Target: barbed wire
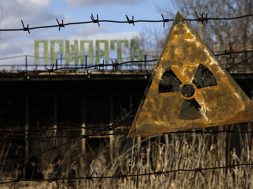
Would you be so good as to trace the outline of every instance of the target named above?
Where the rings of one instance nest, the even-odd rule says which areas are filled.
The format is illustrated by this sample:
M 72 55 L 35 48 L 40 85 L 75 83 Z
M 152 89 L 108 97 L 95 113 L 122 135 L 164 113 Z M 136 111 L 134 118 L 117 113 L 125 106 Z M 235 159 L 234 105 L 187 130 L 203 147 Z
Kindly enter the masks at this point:
M 241 54 L 252 53 L 253 51 L 253 49 L 248 49 L 236 50 L 230 49 L 226 49 L 222 51 L 217 51 L 216 53 L 212 51 L 215 57 L 223 56 L 235 54 Z M 0 57 L 0 61 L 3 60 L 13 59 L 20 58 L 26 58 L 24 57 L 32 58 L 36 58 L 34 57 L 36 56 L 27 54 L 28 55 L 17 55 L 4 57 Z M 152 55 L 146 54 L 145 53 L 144 57 L 151 57 L 155 58 L 151 60 L 158 60 L 159 56 Z M 47 59 L 49 60 L 52 58 L 48 57 L 40 56 L 37 58 L 42 59 L 48 58 Z M 64 60 L 67 58 L 63 57 L 59 57 L 61 58 L 55 58 L 55 62 L 57 60 Z M 109 57 L 109 60 L 113 61 L 117 61 L 117 58 L 115 58 Z M 84 58 L 89 55 L 86 55 L 82 56 L 78 56 L 78 59 L 83 58 Z M 121 59 L 130 59 L 130 57 L 124 57 Z M 101 57 L 101 59 L 105 59 L 105 57 Z M 96 58 L 96 56 L 93 56 L 93 58 Z M 37 66 L 39 66 L 38 64 Z
M 104 60 L 103 63 L 91 65 L 86 66 L 82 65 L 68 66 L 64 66 L 56 68 L 55 64 L 51 65 L 51 68 L 49 68 L 46 70 L 50 73 L 57 71 L 66 70 L 81 70 L 83 69 L 88 71 L 88 70 L 92 68 L 97 68 L 101 69 L 107 67 L 112 67 L 116 69 L 117 71 L 117 67 L 129 64 L 136 64 L 140 63 L 143 64 L 144 68 L 147 72 L 148 69 L 147 68 L 148 64 L 147 63 L 157 62 L 159 59 L 152 59 L 148 60 L 139 60 L 127 61 L 119 63 L 116 61 L 112 61 L 111 63 L 107 64 L 106 65 Z M 241 64 L 242 63 L 250 63 L 248 62 L 251 58 L 252 60 L 252 57 L 248 57 L 246 58 L 242 58 L 242 60 L 237 62 L 229 63 L 230 67 L 226 68 L 227 69 L 229 70 L 230 69 L 237 65 Z M 89 74 L 88 72 L 86 73 Z
M 229 72 L 230 69 L 232 69 L 236 66 L 241 64 L 245 64 L 249 62 L 248 61 L 251 59 L 253 59 L 253 56 L 252 56 L 245 58 L 241 58 L 241 61 L 235 62 L 235 63 L 230 65 L 230 66 L 226 68 Z
M 27 139 L 38 139 L 36 140 L 45 139 L 67 138 L 79 138 L 83 139 L 92 137 L 109 136 L 123 135 L 127 135 L 128 133 L 129 132 L 124 132 L 108 133 L 106 132 L 113 131 L 114 131 L 120 127 L 123 127 L 119 125 L 113 127 L 109 126 L 108 127 L 103 129 L 99 128 L 99 126 L 97 127 L 92 128 L 93 133 L 81 135 L 73 134 L 57 135 L 53 135 L 53 131 L 49 137 L 45 134 L 48 130 L 43 129 L 39 130 L 33 130 L 32 133 L 24 133 L 30 130 L 22 129 L 24 130 L 18 129 L 19 130 L 12 129 L 4 130 L 0 131 L 0 135 L 1 137 L 0 141 L 4 141 L 7 139 L 13 139 L 23 137 L 27 137 Z M 158 136 L 167 135 L 175 135 L 194 134 L 218 134 L 222 133 L 231 134 L 253 134 L 252 130 L 243 131 L 236 129 L 229 129 L 217 130 L 217 128 L 211 128 L 200 129 L 196 129 L 184 131 L 168 132 L 164 133 Z M 77 127 L 73 128 L 69 127 L 70 128 L 49 128 L 49 130 L 58 132 L 61 131 L 80 131 L 80 129 L 85 129 L 85 127 Z M 127 130 L 129 129 L 131 125 L 127 125 L 129 126 L 124 126 Z M 41 133 L 36 133 L 36 132 L 40 132 Z M 35 133 L 33 132 L 36 131 Z
M 136 23 L 162 23 L 164 28 L 167 22 L 168 23 L 174 21 L 174 19 L 169 18 L 165 18 L 163 14 L 161 14 L 162 19 L 152 19 L 154 20 L 148 19 L 137 19 L 136 20 L 134 16 L 131 16 L 125 15 L 125 20 L 116 20 L 100 19 L 99 15 L 94 16 L 92 13 L 89 20 L 85 21 L 73 22 L 67 22 L 66 24 L 62 18 L 61 23 L 56 17 L 56 24 L 48 25 L 43 25 L 35 26 L 31 27 L 30 24 L 25 24 L 23 20 L 21 18 L 21 23 L 22 27 L 18 28 L 2 28 L 1 27 L 0 32 L 5 32 L 22 31 L 27 32 L 30 34 L 31 30 L 45 29 L 48 28 L 58 28 L 58 31 L 61 31 L 61 29 L 66 27 L 67 26 L 79 25 L 92 24 L 97 24 L 99 28 L 100 27 L 102 22 L 103 23 L 126 24 L 133 25 L 134 27 Z M 192 22 L 201 22 L 202 24 L 207 23 L 209 22 L 207 21 L 225 21 L 241 19 L 249 17 L 253 17 L 253 13 L 243 15 L 239 16 L 227 17 L 208 17 L 208 13 L 199 13 L 195 12 L 196 14 L 196 18 L 185 18 L 185 20 Z
M 24 137 L 29 140 L 41 140 L 54 139 L 67 138 L 72 139 L 70 138 L 76 139 L 74 138 L 86 139 L 94 137 L 102 137 L 111 136 L 122 135 L 126 136 L 128 133 L 129 132 L 112 133 L 106 133 L 98 132 L 94 134 L 76 135 L 63 135 L 41 136 L 28 134 L 18 135 L 2 135 L 0 141 L 6 141 L 6 139 L 13 140 L 17 138 Z
M 59 136 L 49 136 L 51 137 L 46 136 L 42 137 L 35 135 L 35 138 L 29 137 L 26 139 L 46 139 L 53 138 L 51 139 L 64 138 L 71 138 L 75 139 L 73 141 L 69 141 L 64 143 L 45 150 L 39 153 L 42 154 L 43 154 L 54 150 L 67 145 L 70 144 L 74 143 L 82 139 L 87 139 L 91 137 L 98 136 L 104 136 L 117 135 L 121 135 L 125 136 L 129 133 L 128 132 L 114 133 L 101 133 L 101 131 L 97 131 L 96 133 L 78 136 L 71 136 L 67 135 Z M 196 130 L 192 130 L 175 132 L 164 133 L 163 135 L 166 134 L 171 135 L 169 134 L 175 135 L 173 134 L 177 135 L 184 134 L 182 135 L 189 134 L 217 134 L 221 133 L 234 134 L 252 134 L 253 132 L 253 131 L 242 131 L 234 129 L 214 130 L 194 129 Z M 115 130 L 120 125 L 116 125 L 110 127 L 111 130 Z M 11 165 L 9 165 L 0 165 L 0 167 L 7 167 Z M 8 135 L 6 132 L 5 135 L 9 136 Z M 70 129 L 68 128 L 63 128 L 66 129 Z M 2 133 L 2 135 L 5 134 L 3 133 Z M 2 132 L 3 132 L 3 130 L 1 131 Z
M 126 179 L 136 177 L 141 177 L 152 176 L 152 175 L 156 176 L 160 176 L 162 175 L 167 176 L 172 173 L 183 172 L 190 172 L 194 173 L 194 176 L 196 176 L 196 173 L 201 173 L 202 176 L 205 177 L 204 171 L 209 171 L 225 169 L 235 169 L 238 167 L 249 167 L 253 166 L 253 163 L 242 163 L 238 164 L 233 164 L 224 166 L 204 167 L 192 168 L 188 169 L 184 168 L 180 168 L 176 169 L 168 170 L 139 173 L 133 173 L 113 175 L 103 176 L 94 176 L 91 174 L 86 174 L 86 176 L 79 177 L 73 178 L 64 178 L 66 177 L 51 179 L 37 179 L 33 181 L 42 182 L 48 182 L 64 180 L 69 180 L 73 181 L 82 180 L 87 180 L 92 181 L 96 179 Z M 16 180 L 12 180 L 0 182 L 0 185 L 14 183 L 20 182 L 31 181 L 32 180 L 26 179 L 14 179 Z
M 13 164 L 0 164 L 0 167 L 8 167 L 13 166 Z
M 91 134 L 82 135 L 78 136 L 65 135 L 55 136 L 42 136 L 34 135 L 34 137 L 29 136 L 29 134 L 27 135 L 21 136 L 23 137 L 27 136 L 26 140 L 33 139 L 41 140 L 44 139 L 48 140 L 49 139 L 54 139 L 65 138 L 72 139 L 72 140 L 52 147 L 43 151 L 42 151 L 38 154 L 43 154 L 47 153 L 51 151 L 54 151 L 59 148 L 63 147 L 67 145 L 72 145 L 72 144 L 84 139 L 88 139 L 94 137 L 98 137 L 119 136 L 124 136 L 124 139 L 127 136 L 128 132 L 110 133 L 104 133 L 100 131 L 98 131 Z M 162 136 L 166 134 L 171 135 L 177 135 L 175 136 L 181 135 L 185 136 L 185 134 L 195 134 L 199 135 L 208 134 L 221 134 L 219 133 L 228 134 L 253 134 L 253 131 L 242 131 L 233 129 L 217 130 L 208 130 L 200 129 L 196 129 L 194 130 L 182 131 L 176 132 L 162 133 L 164 134 L 158 136 Z M 116 125 L 110 128 L 112 129 L 110 131 L 116 130 L 119 125 Z M 13 136 L 8 139 L 13 140 L 14 140 L 16 136 Z M 5 140 L 7 139 L 2 138 L 4 142 L 9 142 Z M 9 165 L 2 165 L 7 167 Z
M 141 69 L 146 71 L 151 70 L 152 70 L 155 65 L 155 63 L 160 59 L 153 57 L 152 55 L 153 59 L 146 59 L 151 55 L 144 55 L 144 57 L 140 60 L 133 60 L 118 62 L 118 60 L 116 59 L 111 59 L 111 63 L 105 63 L 105 59 L 102 58 L 103 62 L 98 64 L 74 64 L 66 65 L 57 63 L 47 65 L 47 64 L 40 65 L 38 64 L 29 64 L 28 65 L 27 60 L 25 64 L 0 64 L 0 67 L 19 67 L 23 68 L 26 73 L 32 72 L 34 70 L 28 70 L 31 66 L 37 69 L 35 70 L 37 71 L 45 71 L 49 73 L 49 74 L 56 71 L 77 70 L 86 70 L 88 75 L 89 74 L 89 70 L 96 69 L 103 70 L 108 67 L 114 69 L 112 70 L 116 70 L 120 68 L 120 66 L 127 65 L 135 65 L 142 66 Z M 232 49 L 227 50 L 225 49 L 224 51 L 213 55 L 217 57 L 220 56 L 224 56 L 243 53 L 246 55 L 243 57 L 237 57 L 242 60 L 241 61 L 230 63 L 224 63 L 224 66 L 225 64 L 227 70 L 229 70 L 240 64 L 250 63 L 248 61 L 253 58 L 252 57 L 247 55 L 247 53 L 253 52 L 253 50 L 251 49 L 247 49 L 236 51 Z M 35 57 L 31 55 L 17 55 L 19 56 L 6 57 L 0 58 L 0 60 L 12 59 L 23 57 Z M 61 58 L 57 60 L 64 60 L 64 58 Z M 43 69 L 39 68 L 41 67 L 45 68 Z
M 217 56 L 222 56 L 236 54 L 240 54 L 244 53 L 244 54 L 248 53 L 252 53 L 253 51 L 253 49 L 246 49 L 240 50 L 236 51 L 238 50 L 228 49 L 230 50 L 225 49 L 225 50 L 219 53 L 214 53 L 214 56 L 219 57 Z
M 32 133 L 37 132 L 44 133 L 48 131 L 55 131 L 56 129 L 61 131 L 62 130 L 77 130 L 84 129 L 90 131 L 95 131 L 99 132 L 104 131 L 110 131 L 117 128 L 117 127 L 126 126 L 130 126 L 132 122 L 134 117 L 133 112 L 136 112 L 136 110 L 134 109 L 122 116 L 124 117 L 114 120 L 114 121 L 107 124 L 93 124 L 82 126 L 78 125 L 77 123 L 67 122 L 57 122 L 56 126 L 58 127 L 56 128 L 53 126 L 43 126 L 39 128 L 32 128 L 28 129 L 20 128 L 15 128 L 15 126 L 10 126 L 13 128 L 4 128 L 0 129 L 0 136 L 1 134 L 5 135 L 8 135 L 8 133 L 30 132 Z M 53 122 L 51 123 L 48 124 L 51 125 L 56 124 Z
M 152 70 L 147 66 L 151 66 L 147 63 L 151 63 L 156 62 L 159 60 L 157 59 L 151 59 L 149 60 L 135 60 L 122 62 L 120 63 L 116 61 L 112 61 L 111 63 L 107 64 L 106 65 L 104 60 L 103 59 L 103 63 L 98 64 L 84 65 L 71 65 L 57 66 L 56 64 L 48 65 L 40 65 L 46 67 L 46 70 L 35 70 L 38 71 L 44 71 L 49 73 L 49 74 L 54 72 L 57 71 L 76 70 L 86 70 L 88 75 L 89 73 L 88 71 L 93 68 L 97 68 L 100 70 L 107 67 L 111 67 L 116 70 L 117 70 L 119 66 L 121 66 L 129 64 L 135 65 L 142 64 L 143 67 L 144 65 L 144 69 L 145 71 Z M 227 68 L 225 69 L 230 69 L 237 65 L 241 64 L 242 63 L 249 63 L 248 60 L 252 59 L 252 57 L 248 57 L 246 58 L 242 58 L 242 61 L 235 62 L 228 64 L 231 65 Z M 0 65 L 1 66 L 17 66 L 17 65 L 13 65 L 9 64 L 11 65 Z M 27 69 L 27 66 L 25 65 L 19 65 L 19 66 L 23 67 Z M 33 71 L 26 70 L 22 70 L 28 73 Z M 39 65 L 34 65 L 32 66 L 36 67 Z
M 39 140 L 44 139 L 50 139 L 65 138 L 74 139 L 71 141 L 69 141 L 59 145 L 53 147 L 43 151 L 43 152 L 40 153 L 43 154 L 54 150 L 60 147 L 67 146 L 65 145 L 71 144 L 83 139 L 86 139 L 94 137 L 101 137 L 114 136 L 118 135 L 125 136 L 129 133 L 128 132 L 110 133 L 103 133 L 103 131 L 102 130 L 98 130 L 98 131 L 91 134 L 82 135 L 76 136 L 66 135 L 46 136 L 42 136 L 34 135 L 34 137 L 29 136 L 29 134 L 25 135 L 24 135 L 21 137 L 27 137 L 27 139 L 35 139 Z M 234 129 L 216 130 L 208 130 L 200 129 L 196 129 L 194 130 L 182 131 L 174 132 L 164 133 L 161 135 L 160 136 L 167 134 L 170 135 L 176 135 L 195 134 L 201 135 L 206 134 L 218 134 L 222 133 L 231 134 L 253 134 L 253 131 L 242 131 Z M 110 131 L 116 130 L 119 125 L 110 128 Z M 14 136 L 9 136 L 9 139 L 14 139 L 18 136 Z M 5 137 L 8 138 L 7 136 L 9 135 L 5 134 Z M 7 142 L 6 139 L 3 139 L 3 141 Z
M 114 130 L 119 127 L 120 127 L 120 123 L 124 120 L 128 118 L 130 116 L 131 116 L 132 111 L 131 113 L 131 111 L 129 112 L 121 118 L 119 120 L 115 120 L 113 124 L 112 122 L 108 128 L 106 128 L 106 131 L 110 131 Z M 81 136 L 77 136 L 79 137 L 76 137 L 71 141 L 66 142 L 62 144 L 55 146 L 53 148 L 42 151 L 40 154 L 43 154 L 47 152 L 55 150 L 56 148 L 66 146 L 66 145 L 74 143 L 80 140 L 85 139 L 85 138 Z M 97 131 L 91 134 L 93 135 L 101 133 L 101 130 L 100 130 L 98 131 Z M 86 137 L 91 137 L 87 135 Z

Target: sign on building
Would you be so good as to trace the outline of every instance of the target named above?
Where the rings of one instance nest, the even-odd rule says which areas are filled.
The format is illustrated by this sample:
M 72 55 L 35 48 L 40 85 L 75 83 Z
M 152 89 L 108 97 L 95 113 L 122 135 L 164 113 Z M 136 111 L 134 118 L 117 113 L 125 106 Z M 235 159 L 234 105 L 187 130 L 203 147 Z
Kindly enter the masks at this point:
M 85 65 L 100 64 L 103 60 L 107 64 L 111 63 L 112 54 L 114 54 L 116 60 L 120 63 L 123 61 L 123 56 L 125 57 L 129 57 L 129 60 L 124 60 L 125 61 L 143 60 L 143 55 L 142 50 L 138 46 L 138 42 L 134 39 L 129 40 L 125 39 L 120 39 L 116 40 L 115 39 L 111 40 L 76 40 L 72 41 L 68 40 L 34 40 L 34 50 L 35 64 L 37 65 L 42 63 L 45 65 L 51 64 L 52 65 L 59 61 L 64 62 L 64 65 Z

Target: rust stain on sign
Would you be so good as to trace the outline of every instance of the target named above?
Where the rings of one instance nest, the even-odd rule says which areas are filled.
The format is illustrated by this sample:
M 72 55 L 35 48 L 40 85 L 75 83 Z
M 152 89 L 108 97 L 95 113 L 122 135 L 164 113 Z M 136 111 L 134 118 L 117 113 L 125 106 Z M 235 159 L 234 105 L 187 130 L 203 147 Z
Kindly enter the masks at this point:
M 129 136 L 151 136 L 161 134 L 167 132 L 177 131 L 195 128 L 199 128 L 244 122 L 253 120 L 253 103 L 240 88 L 228 73 L 222 69 L 212 54 L 180 14 L 178 13 L 166 41 L 165 46 L 161 55 L 158 63 L 154 71 L 150 82 L 130 130 Z

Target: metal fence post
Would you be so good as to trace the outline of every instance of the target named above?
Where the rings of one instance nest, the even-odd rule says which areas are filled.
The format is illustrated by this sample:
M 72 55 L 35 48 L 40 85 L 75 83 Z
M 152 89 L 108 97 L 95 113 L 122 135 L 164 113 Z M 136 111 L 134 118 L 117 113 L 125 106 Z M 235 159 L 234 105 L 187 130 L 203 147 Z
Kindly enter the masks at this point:
M 147 69 L 147 64 L 146 66 L 147 62 L 147 55 L 144 55 L 144 68 L 146 73 Z
M 26 74 L 28 71 L 28 58 L 26 54 L 25 56 L 25 68 Z
M 87 69 L 88 65 L 88 55 L 85 55 L 85 69 Z
M 55 66 L 56 70 L 58 67 L 58 59 L 56 57 Z

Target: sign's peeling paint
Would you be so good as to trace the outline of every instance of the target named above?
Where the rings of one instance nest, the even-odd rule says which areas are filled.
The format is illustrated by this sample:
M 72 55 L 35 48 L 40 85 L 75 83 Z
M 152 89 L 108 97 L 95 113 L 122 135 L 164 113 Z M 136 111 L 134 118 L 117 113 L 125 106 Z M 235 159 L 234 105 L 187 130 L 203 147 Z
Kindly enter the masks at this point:
M 129 136 L 151 136 L 169 132 L 198 128 L 245 122 L 253 120 L 253 103 L 240 88 L 227 72 L 222 69 L 212 54 L 180 14 L 178 13 L 166 41 L 165 46 L 156 68 L 155 68 L 150 82 L 129 133 Z

